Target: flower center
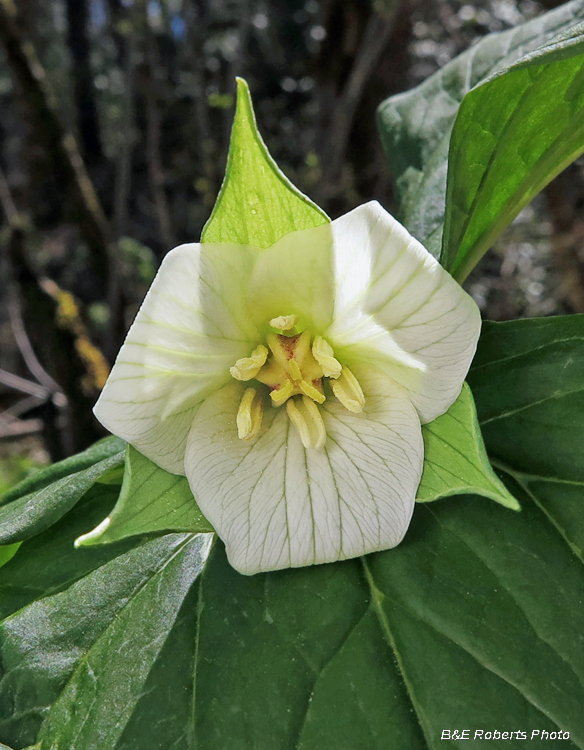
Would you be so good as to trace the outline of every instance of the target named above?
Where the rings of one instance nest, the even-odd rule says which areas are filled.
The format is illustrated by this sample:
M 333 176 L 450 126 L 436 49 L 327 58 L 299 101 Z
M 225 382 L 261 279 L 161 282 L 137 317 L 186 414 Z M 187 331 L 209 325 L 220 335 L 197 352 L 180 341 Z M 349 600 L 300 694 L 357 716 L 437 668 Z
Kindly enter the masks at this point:
M 363 392 L 353 373 L 336 359 L 332 347 L 320 336 L 312 337 L 308 329 L 298 334 L 292 333 L 298 319 L 292 315 L 272 319 L 269 324 L 282 333 L 271 333 L 266 336 L 266 346 L 260 343 L 249 356 L 238 360 L 230 370 L 233 377 L 241 381 L 255 380 L 268 387 L 272 406 L 279 407 L 285 403 L 288 416 L 298 431 L 305 448 L 322 448 L 326 439 L 325 426 L 318 406 L 326 400 L 323 381 L 328 378 L 334 395 L 347 410 L 360 413 L 365 403 Z M 241 439 L 250 440 L 258 434 L 261 427 L 263 408 L 261 394 L 254 388 L 247 388 L 241 401 L 237 417 L 238 434 Z

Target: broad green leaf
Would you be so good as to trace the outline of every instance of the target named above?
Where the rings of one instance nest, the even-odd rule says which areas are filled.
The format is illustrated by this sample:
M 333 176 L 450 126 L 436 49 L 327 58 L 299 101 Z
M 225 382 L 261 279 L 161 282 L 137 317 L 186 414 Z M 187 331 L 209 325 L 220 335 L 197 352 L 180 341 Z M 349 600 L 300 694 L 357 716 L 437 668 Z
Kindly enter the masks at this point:
M 119 498 L 113 510 L 94 530 L 83 535 L 76 540 L 76 546 L 88 546 L 116 541 L 132 536 L 153 532 L 170 531 L 212 532 L 213 528 L 205 518 L 198 507 L 185 477 L 171 474 L 161 469 L 131 446 L 127 446 L 126 453 L 124 478 Z
M 584 362 L 584 315 L 569 316 L 487 324 L 469 378 L 475 396 L 486 445 L 497 466 L 511 474 L 549 518 L 580 559 L 584 561 L 584 452 L 582 448 L 584 427 L 584 383 L 582 377 Z
M 114 436 L 110 436 L 99 441 L 84 451 L 43 469 L 36 471 L 0 497 L 0 504 L 4 505 L 14 500 L 42 489 L 52 483 L 69 475 L 90 467 L 99 462 L 111 457 L 125 449 L 124 441 Z
M 463 280 L 502 231 L 547 183 L 584 151 L 584 24 L 580 24 L 560 41 L 532 53 L 469 92 L 461 103 L 450 142 L 442 263 L 458 280 Z
M 203 230 L 201 241 L 207 243 L 237 243 L 266 248 L 287 233 L 320 225 L 329 221 L 325 213 L 297 189 L 281 171 L 269 153 L 257 129 L 247 82 L 237 78 L 237 102 L 225 178 L 211 216 Z
M 113 468 L 123 463 L 124 453 L 120 452 L 93 463 L 86 468 L 74 473 L 68 473 L 61 478 L 36 490 L 23 495 L 0 507 L 0 544 L 9 544 L 29 538 L 48 528 L 74 506 L 78 501 L 99 478 Z
M 12 559 L 18 550 L 20 543 L 16 543 L 10 545 L 0 546 L 0 568 Z
M 9 617 L 19 610 L 28 606 L 38 599 L 50 596 L 59 591 L 67 588 L 99 567 L 143 543 L 144 539 L 135 539 L 97 548 L 77 550 L 73 546 L 74 538 L 93 526 L 110 511 L 115 503 L 118 493 L 115 488 L 95 484 L 73 509 L 47 530 L 22 543 L 19 553 L 0 569 L 0 621 Z
M 469 386 L 465 383 L 458 399 L 445 414 L 422 428 L 424 443 L 424 469 L 417 496 L 417 502 L 427 502 L 458 494 L 475 494 L 485 496 L 509 508 L 519 510 L 520 506 L 494 472 L 487 456 L 478 422 L 473 398 Z
M 438 258 L 441 252 L 445 205 L 448 154 L 451 132 L 462 98 L 475 86 L 538 47 L 549 44 L 553 39 L 566 32 L 584 19 L 584 1 L 575 0 L 513 29 L 484 37 L 470 49 L 456 58 L 413 90 L 388 98 L 379 108 L 378 121 L 381 138 L 399 194 L 400 206 L 400 218 L 412 234 L 416 237 Z M 493 107 L 495 117 L 504 107 L 504 101 L 497 100 Z M 472 144 L 467 141 L 463 146 L 469 149 Z
M 0 688 L 0 738 L 17 748 L 32 741 L 44 715 L 43 750 L 71 746 L 72 731 L 80 731 L 74 749 L 140 750 L 158 746 L 194 750 L 270 750 L 274 747 L 307 750 L 403 747 L 412 750 L 441 747 L 443 728 L 491 729 L 495 727 L 570 733 L 570 737 L 544 746 L 584 749 L 584 569 L 581 547 L 584 536 L 584 406 L 581 374 L 584 316 L 487 324 L 470 377 L 489 449 L 504 466 L 512 492 L 521 500 L 521 514 L 476 497 L 457 497 L 417 506 L 406 539 L 397 548 L 359 560 L 248 577 L 240 576 L 228 565 L 220 542 L 215 545 L 203 572 L 189 578 L 184 555 L 202 537 L 167 536 L 130 548 L 113 558 L 74 569 L 76 557 L 60 557 L 59 546 L 67 533 L 70 545 L 84 515 L 81 503 L 69 516 L 79 515 L 70 531 L 65 519 L 43 535 L 24 543 L 18 555 L 0 571 L 0 610 L 10 615 L 0 627 L 0 661 L 5 671 Z M 25 568 L 39 557 L 39 591 L 31 593 Z M 81 557 L 111 553 L 113 545 L 74 552 Z M 97 484 L 92 491 L 115 497 L 115 488 Z M 505 746 L 520 749 L 526 742 L 514 737 Z
M 166 640 L 165 623 L 173 624 L 187 590 L 197 576 L 209 545 L 210 535 L 171 535 L 133 545 L 128 543 L 86 550 L 73 551 L 73 539 L 86 524 L 105 511 L 115 498 L 115 488 L 97 485 L 68 516 L 42 535 L 24 543 L 20 555 L 0 570 L 0 605 L 4 620 L 0 628 L 0 649 L 2 656 L 0 695 L 0 739 L 18 748 L 34 742 L 44 718 L 49 714 L 43 737 L 42 748 L 53 746 L 51 719 L 67 708 L 67 697 L 92 669 L 98 692 L 78 690 L 75 715 L 84 715 L 83 696 L 95 703 L 99 715 L 110 692 L 101 693 L 101 669 L 127 691 L 136 690 L 141 697 L 140 674 L 145 678 L 160 646 Z M 55 747 L 86 747 L 113 748 L 116 742 L 110 738 L 124 725 L 123 713 L 113 704 L 107 717 L 99 716 L 99 726 L 91 725 L 91 718 L 77 739 L 73 714 L 54 731 L 62 732 Z M 83 745 L 83 731 L 93 733 L 93 744 Z M 119 699 L 119 692 L 111 691 L 112 700 Z M 127 669 L 124 658 L 132 663 Z
M 101 617 L 101 632 L 79 663 L 60 696 L 51 708 L 39 735 L 44 750 L 60 750 L 64 747 L 87 748 L 113 748 L 118 742 L 138 700 L 143 696 L 146 681 L 179 615 L 193 583 L 203 568 L 210 546 L 211 535 L 170 535 L 144 545 L 142 552 L 148 551 L 149 571 L 140 570 L 140 586 L 136 586 L 138 575 L 131 584 L 127 575 L 123 581 L 128 590 L 128 602 L 107 622 Z M 65 617 L 70 612 L 65 602 Z M 191 596 L 190 607 L 196 606 Z

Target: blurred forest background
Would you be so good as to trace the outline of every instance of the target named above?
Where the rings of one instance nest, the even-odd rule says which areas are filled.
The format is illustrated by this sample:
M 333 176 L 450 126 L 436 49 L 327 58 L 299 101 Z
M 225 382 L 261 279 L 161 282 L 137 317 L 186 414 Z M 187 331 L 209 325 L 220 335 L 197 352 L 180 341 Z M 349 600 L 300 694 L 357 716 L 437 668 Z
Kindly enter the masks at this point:
M 292 180 L 334 218 L 373 197 L 393 210 L 392 180 L 376 132 L 375 111 L 382 99 L 415 86 L 485 34 L 515 26 L 561 3 L 550 0 L 376 0 L 0 0 L 0 492 L 36 465 L 80 450 L 104 434 L 90 412 L 115 355 L 164 254 L 176 244 L 197 240 L 215 200 L 223 175 L 234 104 L 234 76 L 244 76 L 250 84 L 260 129 L 275 159 Z M 487 318 L 496 320 L 584 311 L 584 172 L 581 160 L 560 175 L 517 219 L 465 284 Z

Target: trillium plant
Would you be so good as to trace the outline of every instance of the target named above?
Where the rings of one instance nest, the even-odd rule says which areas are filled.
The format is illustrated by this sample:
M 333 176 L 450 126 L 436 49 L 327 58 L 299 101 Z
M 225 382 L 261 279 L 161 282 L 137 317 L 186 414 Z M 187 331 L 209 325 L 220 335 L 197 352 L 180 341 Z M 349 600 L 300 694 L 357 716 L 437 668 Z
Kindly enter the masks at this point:
M 421 426 L 444 414 L 459 395 L 479 338 L 480 314 L 475 303 L 427 251 L 378 203 L 369 203 L 330 223 L 289 233 L 265 249 L 244 245 L 202 243 L 182 246 L 168 253 L 133 325 L 95 409 L 99 421 L 163 469 L 185 475 L 200 508 L 225 543 L 230 564 L 244 574 L 341 560 L 396 546 L 402 540 L 410 520 L 422 472 L 424 451 Z
M 34 474 L 5 494 L 0 504 L 0 744 L 13 750 L 148 750 L 158 748 L 220 750 L 433 748 L 464 733 L 481 748 L 497 731 L 513 749 L 532 736 L 560 747 L 584 748 L 584 491 L 583 315 L 482 324 L 479 308 L 461 284 L 503 230 L 555 175 L 584 151 L 584 1 L 574 0 L 517 28 L 484 38 L 417 88 L 384 101 L 378 111 L 379 132 L 396 188 L 395 217 L 374 200 L 332 220 L 281 173 L 258 132 L 247 83 L 240 79 L 225 181 L 200 239 L 168 251 L 124 342 L 94 411 L 110 435 L 80 454 Z

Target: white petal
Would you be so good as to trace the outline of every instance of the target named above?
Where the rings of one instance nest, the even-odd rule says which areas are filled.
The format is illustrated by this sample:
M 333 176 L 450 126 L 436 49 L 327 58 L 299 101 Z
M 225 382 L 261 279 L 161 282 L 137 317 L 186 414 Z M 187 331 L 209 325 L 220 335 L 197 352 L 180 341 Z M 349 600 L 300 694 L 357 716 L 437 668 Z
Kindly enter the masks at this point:
M 332 222 L 336 292 L 334 322 L 324 336 L 333 344 L 336 356 L 350 364 L 355 360 L 375 362 L 408 391 L 423 423 L 431 421 L 446 411 L 458 396 L 475 351 L 480 329 L 480 313 L 475 302 L 408 231 L 377 203 L 372 201 Z
M 332 395 L 321 408 L 328 436 L 323 449 L 305 449 L 284 408 L 266 408 L 262 431 L 251 444 L 238 439 L 235 415 L 245 386 L 234 382 L 206 399 L 197 413 L 187 443 L 185 471 L 198 504 L 225 543 L 230 563 L 243 574 L 335 561 L 393 547 L 402 540 L 410 520 L 423 465 L 423 445 L 419 418 L 405 391 L 377 369 L 367 365 L 353 368 L 366 394 L 365 408 L 359 415 L 345 410 Z
M 204 397 L 231 379 L 229 369 L 237 359 L 249 355 L 259 337 L 246 308 L 245 291 L 257 251 L 240 246 L 191 244 L 178 247 L 166 256 L 121 349 L 106 385 L 95 407 L 95 415 L 110 431 L 131 443 L 141 452 L 163 468 L 174 473 L 184 473 L 184 455 L 186 439 L 199 404 Z
M 332 322 L 334 296 L 331 223 L 327 223 L 320 226 L 287 234 L 260 254 L 250 282 L 248 295 L 250 311 L 259 326 L 279 316 L 297 315 L 300 328 L 310 327 L 313 333 L 319 333 Z

